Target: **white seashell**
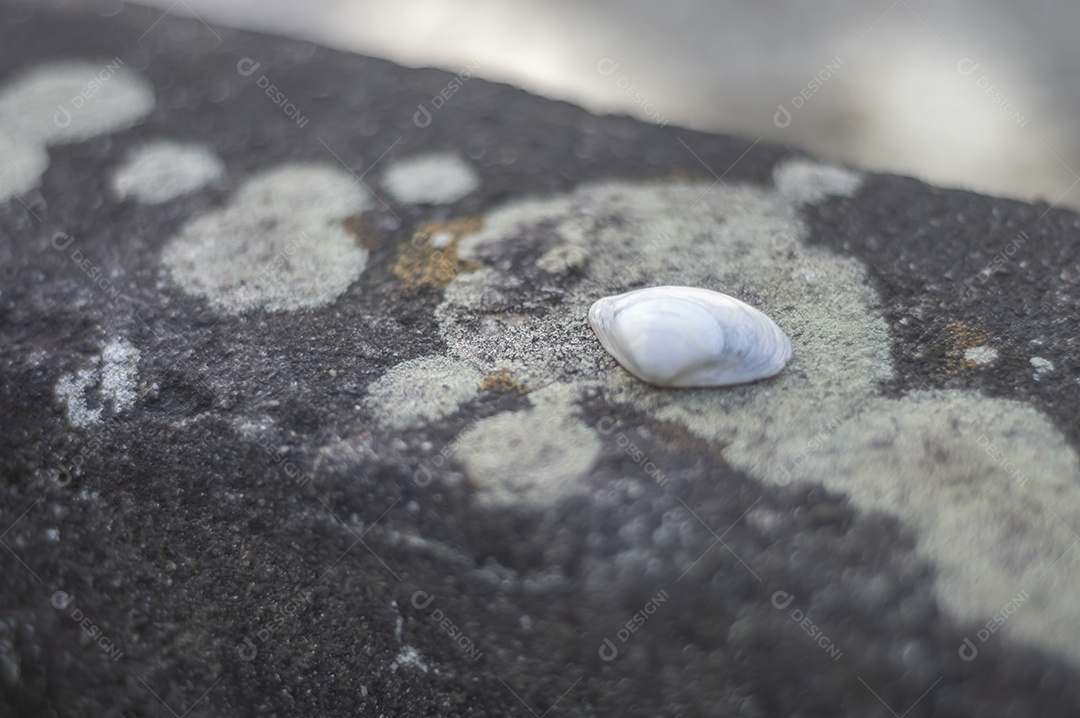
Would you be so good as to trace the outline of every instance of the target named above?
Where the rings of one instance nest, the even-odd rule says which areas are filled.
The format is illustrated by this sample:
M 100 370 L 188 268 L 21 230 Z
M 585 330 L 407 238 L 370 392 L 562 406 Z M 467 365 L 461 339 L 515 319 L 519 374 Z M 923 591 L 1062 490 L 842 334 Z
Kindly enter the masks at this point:
M 791 354 L 791 341 L 770 318 L 758 310 L 730 296 L 705 289 L 673 286 L 663 286 L 643 289 L 600 299 L 590 307 L 588 320 L 603 346 L 627 371 L 646 382 L 662 387 L 707 387 L 740 384 L 772 376 L 782 371 Z

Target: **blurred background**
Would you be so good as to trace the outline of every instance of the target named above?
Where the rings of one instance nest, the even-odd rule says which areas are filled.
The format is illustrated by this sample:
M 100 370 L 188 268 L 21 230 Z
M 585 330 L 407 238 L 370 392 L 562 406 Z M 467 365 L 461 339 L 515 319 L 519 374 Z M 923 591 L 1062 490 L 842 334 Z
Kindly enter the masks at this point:
M 195 15 L 208 22 L 308 39 L 333 47 L 386 58 L 408 66 L 431 66 L 507 82 L 549 97 L 567 100 L 599 113 L 624 113 L 650 121 L 800 146 L 820 156 L 866 168 L 912 175 L 936 184 L 1080 208 L 1080 42 L 1080 3 L 1075 0 L 816 0 L 767 0 L 488 0 L 140 0 L 173 15 Z M 118 0 L 46 0 L 65 5 L 115 6 Z

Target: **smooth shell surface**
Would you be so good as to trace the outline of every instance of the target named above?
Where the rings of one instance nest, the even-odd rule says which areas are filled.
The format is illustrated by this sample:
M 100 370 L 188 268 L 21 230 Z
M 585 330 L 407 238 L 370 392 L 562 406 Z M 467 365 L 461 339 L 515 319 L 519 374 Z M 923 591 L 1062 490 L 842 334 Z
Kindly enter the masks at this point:
M 663 387 L 708 387 L 741 384 L 773 376 L 781 371 L 791 355 L 791 341 L 769 317 L 746 303 L 724 294 L 700 288 L 664 286 L 638 290 L 600 299 L 590 307 L 588 320 L 603 346 L 627 371 L 646 382 Z

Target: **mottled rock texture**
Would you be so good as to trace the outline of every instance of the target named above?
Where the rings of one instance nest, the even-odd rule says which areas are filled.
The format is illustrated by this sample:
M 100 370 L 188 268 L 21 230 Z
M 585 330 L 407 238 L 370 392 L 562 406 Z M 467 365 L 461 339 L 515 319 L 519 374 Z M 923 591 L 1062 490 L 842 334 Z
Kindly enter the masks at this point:
M 129 7 L 98 17 L 9 2 L 0 5 L 0 302 L 0 715 L 394 715 L 1073 716 L 1080 710 L 1080 460 L 1080 359 L 1080 217 L 1073 213 L 820 164 L 791 149 L 603 116 L 459 74 L 421 70 Z M 602 349 L 584 319 L 596 297 L 661 284 L 700 286 L 733 295 L 767 312 L 793 340 L 792 363 L 775 379 L 720 390 L 661 390 L 630 377 Z

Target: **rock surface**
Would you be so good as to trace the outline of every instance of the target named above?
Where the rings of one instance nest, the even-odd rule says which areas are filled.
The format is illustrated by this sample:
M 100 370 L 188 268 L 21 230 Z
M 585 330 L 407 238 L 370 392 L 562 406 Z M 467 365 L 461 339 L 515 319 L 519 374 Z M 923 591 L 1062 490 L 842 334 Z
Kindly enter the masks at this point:
M 0 709 L 8 715 L 822 715 L 1075 715 L 1080 708 L 1080 581 L 1079 217 L 1075 214 L 821 164 L 788 149 L 591 114 L 467 76 L 420 70 L 128 7 L 105 18 L 8 2 L 0 7 L 0 426 L 1 460 Z M 792 363 L 775 379 L 722 390 L 661 390 L 629 377 L 600 347 L 584 318 L 596 297 L 667 283 L 727 292 L 767 312 L 793 340 Z

